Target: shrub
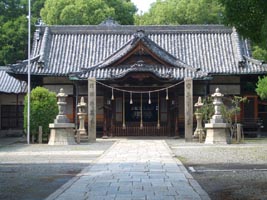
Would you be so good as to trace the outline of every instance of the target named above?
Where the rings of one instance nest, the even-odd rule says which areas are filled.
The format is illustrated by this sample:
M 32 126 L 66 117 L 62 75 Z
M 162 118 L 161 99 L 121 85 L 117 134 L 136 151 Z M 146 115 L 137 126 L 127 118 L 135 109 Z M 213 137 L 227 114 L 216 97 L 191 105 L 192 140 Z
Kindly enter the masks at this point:
M 31 91 L 30 113 L 30 131 L 31 135 L 37 135 L 39 126 L 42 126 L 43 130 L 43 138 L 48 136 L 49 130 L 49 123 L 52 123 L 58 113 L 58 110 L 56 94 L 54 92 L 50 92 L 48 89 L 41 87 L 37 87 Z M 28 107 L 28 95 L 26 95 L 24 100 L 25 104 L 24 109 L 24 129 L 27 129 L 27 125 L 28 117 L 27 119 Z
M 203 119 L 204 123 L 209 123 L 209 121 L 213 115 L 214 113 L 214 108 L 213 101 L 211 97 L 207 97 L 203 99 L 203 105 L 199 110 L 200 114 L 201 112 L 203 116 Z
M 262 78 L 259 77 L 258 80 L 257 85 L 256 92 L 262 100 L 267 99 L 267 76 L 266 76 Z
M 235 125 L 237 122 L 237 113 L 241 112 L 240 111 L 240 105 L 241 103 L 245 103 L 247 102 L 247 98 L 246 97 L 232 96 L 234 97 L 230 99 L 231 103 L 231 107 L 228 108 L 225 104 L 221 105 L 221 113 L 226 122 L 232 124 L 233 122 L 233 116 Z M 214 113 L 214 109 L 213 100 L 211 97 L 205 97 L 203 101 L 203 105 L 200 109 L 200 113 L 204 114 L 203 115 L 203 119 L 205 123 L 209 121 L 212 117 Z

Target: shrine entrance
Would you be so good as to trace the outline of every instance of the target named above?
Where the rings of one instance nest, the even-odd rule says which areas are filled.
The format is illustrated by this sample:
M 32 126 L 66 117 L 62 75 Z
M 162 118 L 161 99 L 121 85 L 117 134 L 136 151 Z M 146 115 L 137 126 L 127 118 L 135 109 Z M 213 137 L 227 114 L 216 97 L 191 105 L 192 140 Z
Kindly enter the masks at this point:
M 112 133 L 116 136 L 170 136 L 170 128 L 168 122 L 168 118 L 171 116 L 168 116 L 168 103 L 164 97 L 159 99 L 154 97 L 159 95 L 151 93 L 150 102 L 149 101 L 149 95 L 145 94 L 134 94 L 132 98 L 130 97 L 125 97 L 124 106 L 123 105 L 123 97 L 116 98 L 115 103 L 114 109 L 115 113 L 115 120 L 114 133 Z
M 179 89 L 182 97 L 183 95 L 183 81 L 176 83 L 165 82 L 154 77 L 153 74 L 147 73 L 139 74 L 133 73 L 121 80 L 117 80 L 116 82 L 104 83 L 99 83 L 104 91 L 104 102 L 106 102 L 104 112 L 103 135 L 106 136 L 179 136 L 179 111 L 178 107 L 179 103 L 178 93 Z M 138 77 L 140 80 L 134 80 L 133 77 Z M 140 76 L 147 78 L 141 80 Z

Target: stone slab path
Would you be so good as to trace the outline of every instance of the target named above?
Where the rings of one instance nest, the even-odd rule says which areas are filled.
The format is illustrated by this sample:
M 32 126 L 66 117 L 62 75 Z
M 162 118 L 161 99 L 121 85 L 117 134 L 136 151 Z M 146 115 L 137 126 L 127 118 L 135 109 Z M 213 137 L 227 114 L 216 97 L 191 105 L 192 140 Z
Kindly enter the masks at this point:
M 206 192 L 200 186 L 187 171 L 180 161 L 174 157 L 171 151 L 164 140 L 131 140 L 123 139 L 118 141 L 107 151 L 92 165 L 84 170 L 70 181 L 48 197 L 47 200 L 74 200 L 149 200 L 169 200 L 182 199 L 180 200 L 191 199 L 210 199 Z

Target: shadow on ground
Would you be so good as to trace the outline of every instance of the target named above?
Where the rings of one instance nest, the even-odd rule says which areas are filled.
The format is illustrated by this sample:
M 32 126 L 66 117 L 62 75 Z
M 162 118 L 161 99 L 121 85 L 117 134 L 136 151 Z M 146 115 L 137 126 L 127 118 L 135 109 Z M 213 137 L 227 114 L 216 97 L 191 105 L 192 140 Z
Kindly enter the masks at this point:
M 0 164 L 0 181 L 1 185 L 0 190 L 0 199 L 18 200 L 38 200 L 44 199 L 68 181 L 89 164 L 80 163 L 76 164 L 66 164 L 55 163 L 51 164 Z

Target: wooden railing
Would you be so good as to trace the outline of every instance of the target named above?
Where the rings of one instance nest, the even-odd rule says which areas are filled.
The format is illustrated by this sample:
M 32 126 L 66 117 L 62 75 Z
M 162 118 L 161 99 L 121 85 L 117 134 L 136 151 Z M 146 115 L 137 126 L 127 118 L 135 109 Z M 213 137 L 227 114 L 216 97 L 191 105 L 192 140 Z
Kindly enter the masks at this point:
M 160 128 L 157 127 L 157 123 L 145 123 L 144 122 L 142 130 L 140 127 L 140 124 L 138 123 L 127 123 L 125 128 L 124 130 L 121 124 L 116 124 L 113 128 L 112 133 L 113 131 L 113 136 L 169 136 L 169 132 L 168 128 L 166 124 L 161 124 Z

